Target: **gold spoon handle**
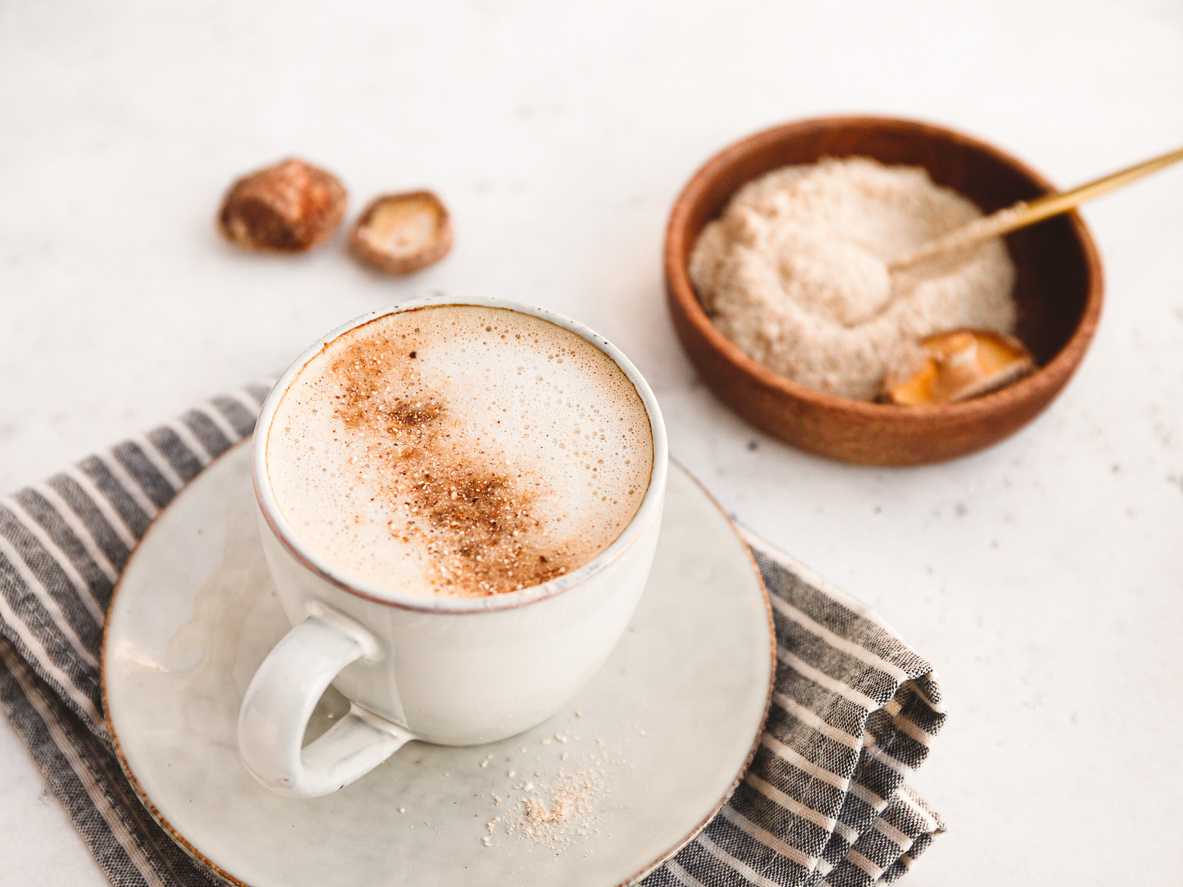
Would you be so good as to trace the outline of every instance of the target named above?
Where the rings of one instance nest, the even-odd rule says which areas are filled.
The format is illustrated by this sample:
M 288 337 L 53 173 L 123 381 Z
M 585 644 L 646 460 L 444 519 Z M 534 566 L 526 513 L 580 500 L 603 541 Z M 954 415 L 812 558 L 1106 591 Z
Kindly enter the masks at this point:
M 1183 159 L 1183 147 L 1095 180 L 1069 191 L 1049 194 L 1028 203 L 1022 201 L 965 225 L 942 237 L 927 243 L 888 262 L 888 271 L 895 271 L 947 251 L 959 248 L 1024 227 L 1069 210 L 1086 201 L 1102 195 L 1166 167 Z

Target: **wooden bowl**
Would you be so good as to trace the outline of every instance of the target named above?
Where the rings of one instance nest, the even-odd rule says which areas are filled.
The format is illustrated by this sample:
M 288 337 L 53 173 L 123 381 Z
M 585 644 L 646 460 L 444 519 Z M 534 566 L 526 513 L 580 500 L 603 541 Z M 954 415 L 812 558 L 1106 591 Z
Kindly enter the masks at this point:
M 703 309 L 688 276 L 688 259 L 699 233 L 742 185 L 779 166 L 816 162 L 824 157 L 867 156 L 884 163 L 923 166 L 936 184 L 950 187 L 972 200 L 985 214 L 1054 189 L 1046 179 L 1006 153 L 966 135 L 923 123 L 878 117 L 831 117 L 791 123 L 760 132 L 724 149 L 696 172 L 673 205 L 663 250 L 668 303 L 678 337 L 701 378 L 725 404 L 754 426 L 795 447 L 840 461 L 889 466 L 928 464 L 972 453 L 1008 437 L 1042 411 L 1061 391 L 1081 361 L 1099 321 L 1104 281 L 1098 252 L 1082 219 L 1075 211 L 1010 234 L 1005 239 L 1016 267 L 1017 335 L 1033 353 L 1039 366 L 1035 373 L 995 393 L 959 403 L 930 406 L 897 406 L 855 401 L 814 391 L 768 371 L 719 333 Z

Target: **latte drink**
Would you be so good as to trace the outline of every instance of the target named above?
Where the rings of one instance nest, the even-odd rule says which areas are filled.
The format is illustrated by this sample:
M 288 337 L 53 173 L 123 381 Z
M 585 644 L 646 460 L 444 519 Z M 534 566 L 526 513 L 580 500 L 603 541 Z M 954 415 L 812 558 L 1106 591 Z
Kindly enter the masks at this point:
M 392 313 L 353 328 L 329 343 L 299 371 L 280 401 L 266 441 L 266 472 L 279 510 L 296 535 L 325 561 L 350 577 L 388 590 L 422 595 L 472 597 L 494 595 L 538 585 L 580 568 L 612 543 L 635 516 L 649 486 L 654 458 L 653 435 L 643 401 L 623 371 L 598 347 L 578 335 L 540 318 L 504 309 L 462 305 L 439 305 Z

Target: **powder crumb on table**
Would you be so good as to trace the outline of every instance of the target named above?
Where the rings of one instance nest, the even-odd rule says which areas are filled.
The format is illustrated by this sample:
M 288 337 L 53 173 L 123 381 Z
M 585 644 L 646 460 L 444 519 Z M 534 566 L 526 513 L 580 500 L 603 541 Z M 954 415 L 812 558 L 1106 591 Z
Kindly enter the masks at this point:
M 816 391 L 858 400 L 874 400 L 886 373 L 913 365 L 920 357 L 921 338 L 961 327 L 1013 333 L 1016 310 L 1012 292 L 1016 271 L 1003 242 L 996 238 L 889 274 L 886 262 L 982 215 L 974 204 L 952 190 L 935 185 L 921 167 L 885 166 L 871 159 L 858 157 L 777 169 L 747 184 L 734 195 L 719 218 L 705 226 L 692 251 L 688 271 L 700 300 L 716 327 L 746 354 L 770 370 Z

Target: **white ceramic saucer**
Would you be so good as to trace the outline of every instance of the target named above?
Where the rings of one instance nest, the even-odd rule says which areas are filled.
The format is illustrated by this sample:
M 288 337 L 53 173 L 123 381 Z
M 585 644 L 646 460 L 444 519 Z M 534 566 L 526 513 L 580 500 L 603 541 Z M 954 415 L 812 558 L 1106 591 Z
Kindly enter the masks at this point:
M 164 511 L 138 546 L 117 589 L 107 620 L 102 663 L 107 716 L 123 765 L 145 804 L 191 853 L 228 881 L 258 887 L 495 884 L 613 885 L 634 882 L 696 835 L 732 793 L 757 743 L 769 700 L 775 652 L 770 613 L 755 565 L 724 514 L 682 469 L 671 470 L 662 534 L 649 585 L 625 635 L 602 670 L 571 704 L 548 722 L 519 736 L 487 746 L 457 749 L 412 742 L 372 773 L 333 795 L 315 800 L 282 799 L 256 784 L 238 760 L 234 730 L 242 694 L 259 661 L 287 629 L 261 554 L 249 475 L 249 447 L 240 444 L 212 465 Z M 347 705 L 332 689 L 322 699 L 309 734 L 325 728 Z M 530 803 L 542 821 L 525 817 Z

